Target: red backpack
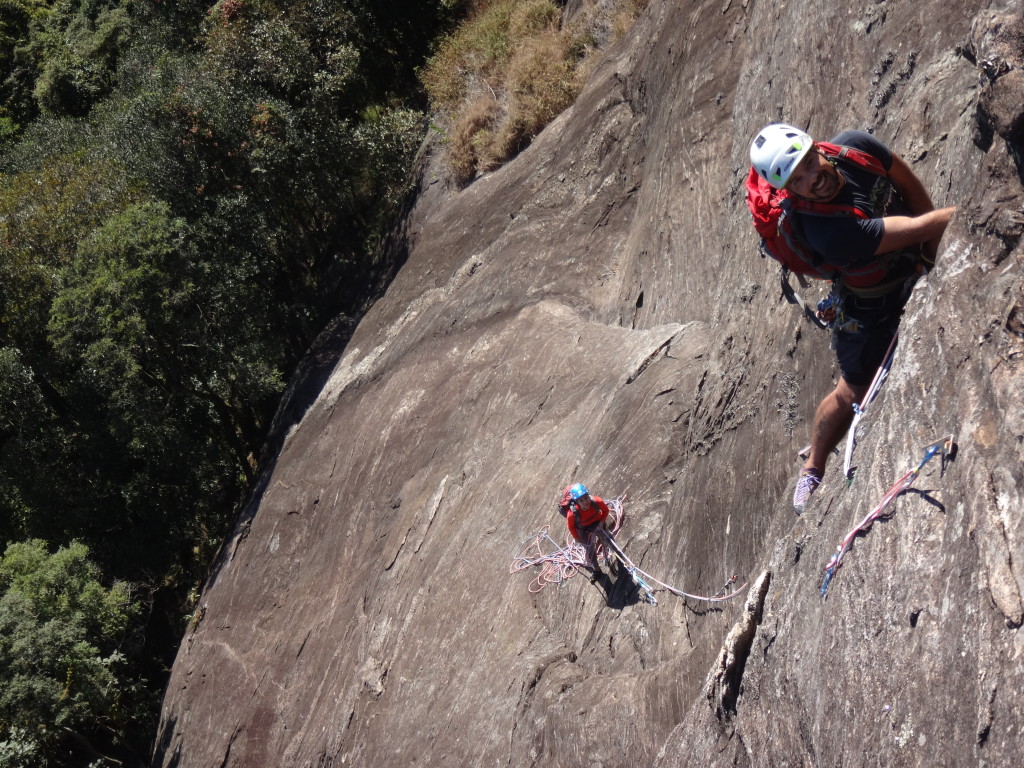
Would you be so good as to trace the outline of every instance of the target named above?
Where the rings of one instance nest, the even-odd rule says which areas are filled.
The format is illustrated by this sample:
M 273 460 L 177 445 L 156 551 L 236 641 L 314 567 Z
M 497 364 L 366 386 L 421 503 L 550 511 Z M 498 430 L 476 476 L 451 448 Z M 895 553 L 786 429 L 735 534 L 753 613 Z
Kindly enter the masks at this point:
M 754 226 L 761 238 L 761 252 L 772 257 L 785 268 L 799 275 L 808 275 L 817 279 L 832 280 L 841 273 L 845 283 L 853 287 L 874 285 L 886 276 L 888 266 L 879 262 L 853 269 L 847 268 L 842 269 L 827 262 L 807 245 L 795 228 L 790 213 L 794 211 L 820 216 L 851 216 L 863 219 L 873 216 L 853 206 L 808 201 L 772 186 L 752 168 L 745 183 L 747 203 L 753 217 Z M 818 141 L 816 145 L 826 155 L 887 178 L 888 174 L 877 158 L 865 152 L 852 148 Z

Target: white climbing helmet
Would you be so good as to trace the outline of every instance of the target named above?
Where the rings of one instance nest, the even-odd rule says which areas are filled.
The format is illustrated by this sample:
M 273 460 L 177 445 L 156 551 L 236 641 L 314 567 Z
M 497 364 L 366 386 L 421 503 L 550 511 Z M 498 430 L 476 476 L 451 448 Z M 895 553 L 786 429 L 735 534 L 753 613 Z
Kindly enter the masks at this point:
M 785 186 L 793 170 L 813 146 L 813 139 L 809 134 L 793 126 L 785 124 L 771 124 L 761 130 L 751 145 L 750 154 L 751 163 L 758 174 L 773 186 L 779 189 Z

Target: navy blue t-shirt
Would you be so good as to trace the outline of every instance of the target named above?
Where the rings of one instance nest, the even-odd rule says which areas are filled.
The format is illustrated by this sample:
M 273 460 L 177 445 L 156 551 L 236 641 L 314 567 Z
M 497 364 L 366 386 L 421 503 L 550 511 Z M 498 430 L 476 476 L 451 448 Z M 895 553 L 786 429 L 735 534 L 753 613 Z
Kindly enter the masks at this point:
M 799 224 L 806 242 L 828 262 L 839 267 L 862 265 L 872 260 L 884 233 L 882 217 L 888 215 L 906 215 L 906 208 L 894 187 L 889 181 L 871 172 L 841 161 L 836 166 L 847 182 L 838 196 L 830 202 L 843 205 L 852 205 L 874 216 L 865 220 L 844 216 L 824 217 L 799 213 Z M 892 152 L 875 137 L 863 131 L 846 131 L 831 139 L 830 143 L 851 147 L 869 153 L 878 159 L 887 171 L 892 165 Z

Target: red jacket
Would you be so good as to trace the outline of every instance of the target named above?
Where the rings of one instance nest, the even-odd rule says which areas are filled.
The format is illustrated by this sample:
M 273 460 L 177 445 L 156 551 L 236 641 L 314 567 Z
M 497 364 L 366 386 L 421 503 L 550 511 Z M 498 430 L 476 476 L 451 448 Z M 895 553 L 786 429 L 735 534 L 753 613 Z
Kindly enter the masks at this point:
M 578 541 L 585 542 L 593 527 L 605 521 L 609 514 L 609 508 L 605 501 L 599 497 L 591 495 L 591 505 L 587 509 L 579 508 L 578 511 L 580 527 L 585 530 L 578 529 L 575 520 L 576 514 L 571 506 L 566 516 L 568 528 L 572 536 Z

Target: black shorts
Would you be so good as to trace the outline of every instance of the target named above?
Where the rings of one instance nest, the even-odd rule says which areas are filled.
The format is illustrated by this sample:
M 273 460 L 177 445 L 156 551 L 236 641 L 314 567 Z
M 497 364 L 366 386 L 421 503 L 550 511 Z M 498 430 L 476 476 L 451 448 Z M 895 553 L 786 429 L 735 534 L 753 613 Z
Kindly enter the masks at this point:
M 847 318 L 857 319 L 859 327 L 856 332 L 834 331 L 834 346 L 842 376 L 851 386 L 866 386 L 870 384 L 882 362 L 898 329 L 904 306 L 909 298 L 913 280 L 902 288 L 887 295 L 875 298 L 862 298 L 850 293 L 844 300 L 844 312 Z

